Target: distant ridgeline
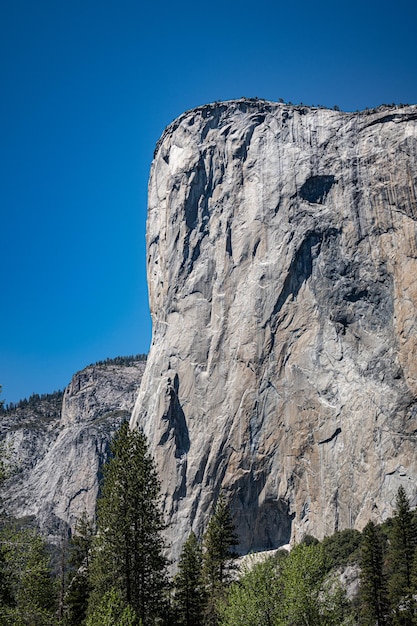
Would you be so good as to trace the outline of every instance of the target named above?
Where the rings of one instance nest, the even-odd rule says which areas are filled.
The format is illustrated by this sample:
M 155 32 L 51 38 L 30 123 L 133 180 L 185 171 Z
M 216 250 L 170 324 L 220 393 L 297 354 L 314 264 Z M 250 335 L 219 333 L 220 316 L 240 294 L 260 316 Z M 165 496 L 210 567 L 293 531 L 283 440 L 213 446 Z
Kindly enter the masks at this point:
M 87 367 L 96 366 L 105 366 L 109 365 L 126 366 L 130 366 L 139 361 L 146 361 L 147 357 L 147 354 L 139 354 L 135 355 L 125 356 L 120 356 L 113 358 L 108 358 L 104 360 L 94 363 Z
M 56 414 L 59 415 L 61 408 L 63 393 L 63 389 L 46 394 L 40 394 L 34 393 L 29 398 L 25 398 L 15 403 L 11 402 L 7 404 L 0 406 L 0 414 L 4 414 L 13 412 L 22 409 L 24 410 L 30 408 L 35 413 L 44 414 L 43 408 L 46 403 L 51 407 L 56 407 Z
M 27 398 L 20 400 L 16 403 L 11 402 L 7 404 L 0 404 L 0 414 L 4 414 L 12 412 L 18 409 L 25 409 L 30 408 L 36 413 L 43 414 L 45 404 L 48 404 L 48 408 L 52 407 L 56 408 L 56 417 L 60 414 L 64 390 L 58 390 L 51 393 L 41 394 L 34 393 Z M 132 366 L 137 362 L 144 362 L 147 358 L 147 354 L 136 354 L 138 355 L 120 356 L 109 358 L 91 364 L 86 367 L 103 367 L 113 365 L 124 367 Z

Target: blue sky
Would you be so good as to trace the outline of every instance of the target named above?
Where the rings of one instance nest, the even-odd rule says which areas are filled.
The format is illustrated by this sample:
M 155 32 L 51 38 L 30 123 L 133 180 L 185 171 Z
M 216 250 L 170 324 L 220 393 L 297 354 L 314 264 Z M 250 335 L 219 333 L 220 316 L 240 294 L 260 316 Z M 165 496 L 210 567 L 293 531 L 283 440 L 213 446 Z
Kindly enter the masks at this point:
M 46 393 L 66 386 L 74 372 L 99 359 L 148 351 L 151 334 L 145 270 L 145 232 L 148 174 L 155 144 L 166 125 L 186 110 L 205 103 L 244 96 L 339 107 L 343 110 L 355 110 L 390 102 L 417 103 L 417 10 L 415 2 L 304 2 L 293 3 L 265 0 L 261 3 L 232 1 L 143 3 L 134 0 L 3 0 L 0 9 L 0 182 L 1 240 L 0 374 L 4 401 L 14 402 L 33 393 Z

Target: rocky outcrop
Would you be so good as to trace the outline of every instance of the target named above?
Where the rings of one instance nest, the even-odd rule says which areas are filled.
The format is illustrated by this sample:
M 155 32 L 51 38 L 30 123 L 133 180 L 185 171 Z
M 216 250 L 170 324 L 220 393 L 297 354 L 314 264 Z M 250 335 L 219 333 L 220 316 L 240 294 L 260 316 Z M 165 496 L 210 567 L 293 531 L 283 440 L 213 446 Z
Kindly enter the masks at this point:
M 395 491 L 401 483 L 412 497 L 416 486 L 417 389 L 417 106 L 382 108 L 355 114 L 257 101 L 240 100 L 204 106 L 186 113 L 167 128 L 156 148 L 150 179 L 147 233 L 148 276 L 154 338 L 131 424 L 143 426 L 160 468 L 164 505 L 174 557 L 191 528 L 201 535 L 215 495 L 223 489 L 234 511 L 242 552 L 270 549 L 309 533 L 321 537 L 343 527 L 362 528 L 369 519 L 380 520 L 391 514 Z
M 6 512 L 18 518 L 34 516 L 41 529 L 53 539 L 66 526 L 73 527 L 76 521 L 85 510 L 92 519 L 94 515 L 102 465 L 108 458 L 110 440 L 124 419 L 128 419 L 132 410 L 145 366 L 145 361 L 127 360 L 124 366 L 110 362 L 90 366 L 75 375 L 63 394 L 31 399 L 30 403 L 21 403 L 14 409 L 2 414 L 0 432 L 11 473 L 2 490 L 2 503 Z

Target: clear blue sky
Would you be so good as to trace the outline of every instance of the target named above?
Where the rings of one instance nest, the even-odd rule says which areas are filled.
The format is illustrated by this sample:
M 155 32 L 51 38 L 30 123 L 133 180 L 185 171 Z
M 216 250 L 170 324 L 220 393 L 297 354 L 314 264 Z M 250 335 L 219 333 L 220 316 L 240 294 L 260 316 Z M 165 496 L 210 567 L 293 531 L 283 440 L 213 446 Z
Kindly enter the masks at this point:
M 154 147 L 165 126 L 183 111 L 208 102 L 245 96 L 339 107 L 344 110 L 355 110 L 390 102 L 417 103 L 417 9 L 414 0 L 391 2 L 322 2 L 265 0 L 257 3 L 212 0 L 208 2 L 144 2 L 128 0 L 2 0 L 0 11 L 0 186 L 1 234 L 0 378 L 5 402 L 14 402 L 34 392 L 45 393 L 67 386 L 73 373 L 92 362 L 109 357 L 148 351 L 151 333 L 145 271 L 145 230 L 148 174 Z

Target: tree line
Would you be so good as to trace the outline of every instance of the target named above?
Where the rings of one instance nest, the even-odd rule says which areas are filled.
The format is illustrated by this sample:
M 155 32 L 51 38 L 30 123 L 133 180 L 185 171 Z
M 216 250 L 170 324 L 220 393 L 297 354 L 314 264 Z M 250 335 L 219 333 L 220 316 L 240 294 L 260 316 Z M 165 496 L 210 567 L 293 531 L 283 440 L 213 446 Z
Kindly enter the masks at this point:
M 27 398 L 22 399 L 15 403 L 11 402 L 7 404 L 0 403 L 0 414 L 11 413 L 19 409 L 23 410 L 28 409 L 32 410 L 34 413 L 43 414 L 44 410 L 43 404 L 46 403 L 54 407 L 53 411 L 56 416 L 59 416 L 64 392 L 62 390 L 58 390 L 51 393 L 39 394 L 35 393 Z
M 6 404 L 0 399 L 0 414 L 11 413 L 19 409 L 30 409 L 35 412 L 43 412 L 42 407 L 43 402 L 55 405 L 55 414 L 59 417 L 64 390 L 57 390 L 53 392 L 41 394 L 35 393 L 31 394 L 28 398 L 24 398 L 16 402 L 10 402 Z M 140 353 L 135 355 L 119 356 L 100 360 L 86 367 L 100 367 L 112 365 L 127 367 L 134 365 L 138 362 L 145 362 L 147 359 L 147 353 Z M 2 389 L 0 384 L 0 394 Z
M 394 516 L 379 527 L 370 521 L 362 532 L 350 529 L 339 532 L 320 541 L 309 535 L 289 552 L 281 549 L 258 563 L 255 556 L 249 557 L 249 564 L 238 565 L 236 549 L 238 542 L 230 509 L 224 495 L 220 492 L 204 536 L 200 539 L 191 531 L 184 544 L 175 576 L 170 579 L 163 534 L 165 528 L 160 505 L 160 486 L 155 464 L 143 432 L 124 423 L 113 440 L 111 458 L 104 468 L 102 488 L 97 503 L 96 520 L 90 520 L 85 513 L 80 518 L 69 541 L 63 541 L 54 565 L 47 544 L 36 529 L 19 526 L 16 521 L 2 518 L 0 537 L 0 626 L 217 626 L 345 626 L 357 624 L 367 626 L 405 626 L 417 624 L 417 521 L 403 487 L 397 493 Z M 359 578 L 359 593 L 348 597 L 339 575 L 349 565 Z

